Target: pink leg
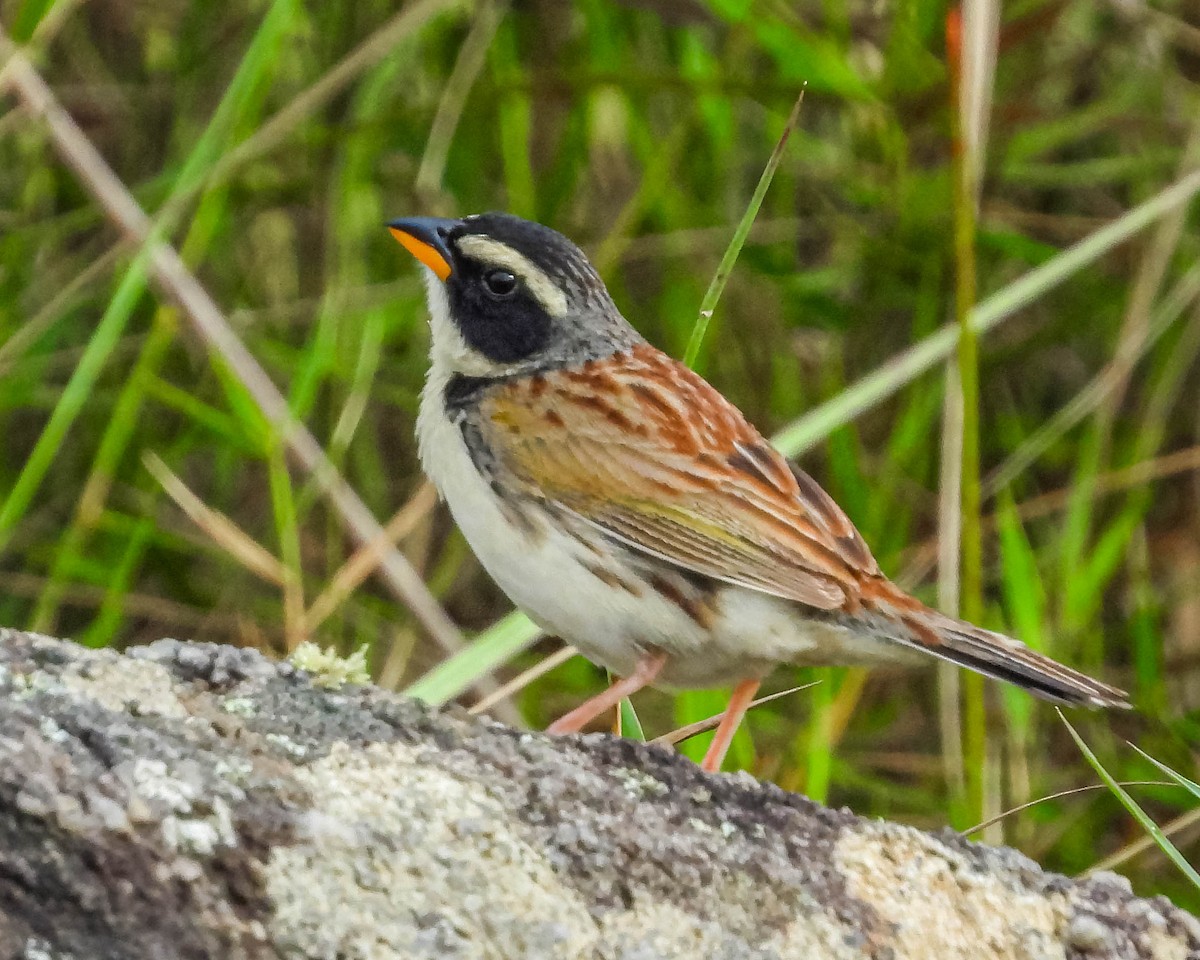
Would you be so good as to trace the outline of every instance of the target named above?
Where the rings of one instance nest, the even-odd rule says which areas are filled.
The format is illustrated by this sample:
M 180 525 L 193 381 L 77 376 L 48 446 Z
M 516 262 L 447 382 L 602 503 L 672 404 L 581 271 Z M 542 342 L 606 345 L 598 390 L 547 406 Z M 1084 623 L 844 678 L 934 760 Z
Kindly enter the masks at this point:
M 612 708 L 624 698 L 652 683 L 666 663 L 667 654 L 659 652 L 644 655 L 638 662 L 634 671 L 629 677 L 618 680 L 606 689 L 557 720 L 546 731 L 554 735 L 578 732 L 599 715 Z
M 721 766 L 735 733 L 761 684 L 760 679 L 746 679 L 737 684 L 726 709 L 722 716 L 711 744 L 701 764 L 702 769 L 707 772 L 718 772 Z

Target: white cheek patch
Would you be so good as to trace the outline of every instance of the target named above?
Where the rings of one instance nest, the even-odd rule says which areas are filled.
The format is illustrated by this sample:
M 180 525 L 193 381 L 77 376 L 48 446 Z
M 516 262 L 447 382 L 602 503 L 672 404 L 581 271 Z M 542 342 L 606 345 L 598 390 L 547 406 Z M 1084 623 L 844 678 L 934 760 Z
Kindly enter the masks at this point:
M 565 294 L 544 272 L 525 256 L 507 245 L 488 237 L 468 234 L 458 239 L 456 243 L 459 252 L 488 265 L 509 270 L 521 280 L 529 291 L 551 317 L 561 317 L 567 313 L 567 300 Z
M 492 376 L 503 371 L 502 366 L 492 362 L 467 344 L 458 328 L 451 318 L 449 304 L 444 283 L 427 267 L 422 266 L 422 275 L 425 283 L 430 320 L 431 338 L 431 354 L 437 364 L 448 370 L 472 376 Z

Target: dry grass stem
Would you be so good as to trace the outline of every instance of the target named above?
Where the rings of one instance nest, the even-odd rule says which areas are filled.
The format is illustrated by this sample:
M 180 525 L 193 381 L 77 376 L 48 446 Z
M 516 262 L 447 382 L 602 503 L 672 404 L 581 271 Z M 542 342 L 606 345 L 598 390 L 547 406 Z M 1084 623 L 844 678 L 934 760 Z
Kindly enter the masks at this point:
M 232 641 L 242 633 L 242 615 L 218 610 L 209 610 L 187 605 L 171 599 L 132 591 L 124 596 L 123 603 L 127 612 L 132 616 L 144 619 L 154 624 L 157 632 L 172 628 L 179 628 L 195 631 L 218 631 Z M 46 591 L 50 578 L 21 572 L 0 573 L 0 590 L 8 595 L 36 598 Z M 108 590 L 103 587 L 85 584 L 71 584 L 63 590 L 62 599 L 63 604 L 91 611 L 99 609 L 108 598 Z
M 473 715 L 485 712 L 501 701 L 515 695 L 537 679 L 578 654 L 578 650 L 573 645 L 567 645 L 542 659 L 537 663 L 519 674 L 471 706 L 467 712 Z
M 669 745 L 675 745 L 693 737 L 714 729 L 718 726 L 723 715 L 719 713 L 671 731 L 653 739 L 650 743 Z M 813 682 L 784 690 L 753 700 L 746 712 L 768 703 L 815 686 L 817 682 Z
M 1094 864 L 1086 871 L 1086 875 L 1113 870 L 1148 850 L 1159 850 L 1153 836 L 1145 834 Z M 1195 807 L 1181 814 L 1162 827 L 1162 833 L 1168 837 L 1173 837 L 1200 822 L 1200 807 Z M 1176 786 L 1168 782 L 1146 781 L 1120 785 L 1149 785 Z M 1097 785 L 1089 789 L 1103 789 L 1104 785 Z
M 383 557 L 416 528 L 437 505 L 437 491 L 427 481 L 422 483 L 417 492 L 386 524 L 377 538 L 356 550 L 333 575 L 325 589 L 316 597 L 304 618 L 304 630 L 310 634 L 347 599 L 377 567 Z
M 959 833 L 964 838 L 985 830 L 989 827 L 1015 814 L 1033 807 L 1041 803 L 1107 789 L 1104 784 L 1091 784 L 1086 786 L 1069 789 L 1033 799 L 1004 811 L 989 819 Z M 1123 781 L 1120 786 L 1175 786 L 1168 781 Z M 1097 864 L 1090 870 L 1108 869 Z
M 1106 436 L 1110 430 L 1135 366 L 1143 353 L 1152 328 L 1151 313 L 1159 294 L 1172 258 L 1179 245 L 1188 214 L 1188 207 L 1182 206 L 1164 216 L 1154 229 L 1134 280 L 1125 316 L 1108 376 L 1109 386 L 1098 412 Z M 1200 119 L 1192 127 L 1177 169 L 1177 177 L 1183 177 L 1195 171 L 1200 160 Z
M 281 561 L 223 514 L 206 505 L 155 453 L 143 454 L 143 463 L 168 495 L 196 526 L 235 561 L 260 578 L 276 586 L 284 587 L 292 577 L 290 572 Z
M 20 359 L 23 354 L 58 321 L 62 313 L 81 292 L 112 269 L 125 249 L 124 244 L 117 244 L 93 261 L 63 286 L 31 317 L 26 321 L 5 341 L 0 346 L 0 378 L 6 375 Z

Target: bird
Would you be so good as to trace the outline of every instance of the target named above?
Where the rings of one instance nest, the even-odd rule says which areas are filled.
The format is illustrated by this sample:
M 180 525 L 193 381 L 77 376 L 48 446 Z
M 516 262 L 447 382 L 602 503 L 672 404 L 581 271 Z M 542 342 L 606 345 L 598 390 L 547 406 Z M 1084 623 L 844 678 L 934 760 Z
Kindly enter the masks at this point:
M 430 327 L 430 363 L 420 402 L 416 428 L 420 461 L 481 564 L 506 595 L 546 632 L 560 637 L 620 679 L 550 725 L 549 734 L 578 733 L 624 698 L 649 685 L 679 688 L 734 687 L 701 767 L 718 772 L 734 734 L 766 675 L 778 665 L 877 665 L 941 659 L 1009 683 L 1059 705 L 1128 707 L 1126 693 L 1052 660 L 1020 642 L 934 610 L 889 581 L 847 515 L 811 477 L 776 451 L 734 404 L 690 368 L 651 345 L 620 313 L 599 274 L 579 247 L 554 229 L 507 213 L 491 212 L 458 218 L 398 218 L 387 225 L 395 239 L 422 265 Z

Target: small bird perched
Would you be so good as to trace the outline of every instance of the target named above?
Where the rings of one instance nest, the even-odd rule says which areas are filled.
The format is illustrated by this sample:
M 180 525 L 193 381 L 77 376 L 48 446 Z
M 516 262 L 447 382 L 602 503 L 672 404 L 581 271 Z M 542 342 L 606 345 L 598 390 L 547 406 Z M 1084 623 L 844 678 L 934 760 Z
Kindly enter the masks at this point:
M 877 664 L 913 661 L 925 653 L 1006 681 L 1056 703 L 1097 707 L 1128 706 L 1125 693 L 1057 663 L 1012 639 L 939 613 L 902 591 L 882 574 L 866 543 L 836 503 L 806 473 L 790 465 L 726 399 L 698 375 L 646 342 L 622 316 L 590 261 L 571 241 L 549 228 L 508 214 L 490 213 L 460 219 L 407 218 L 388 224 L 395 238 L 424 265 L 431 329 L 431 364 L 417 422 L 420 458 L 480 562 L 508 596 L 538 624 L 623 678 L 550 726 L 550 733 L 576 732 L 621 699 L 656 681 L 680 687 L 736 686 L 702 767 L 718 771 L 736 729 L 765 675 L 777 664 Z

